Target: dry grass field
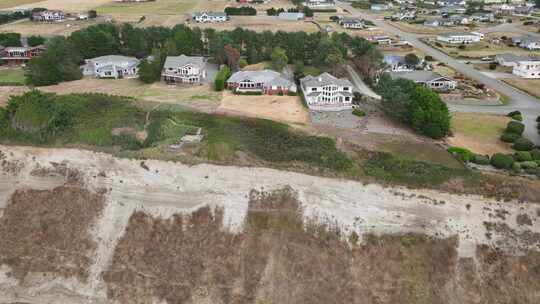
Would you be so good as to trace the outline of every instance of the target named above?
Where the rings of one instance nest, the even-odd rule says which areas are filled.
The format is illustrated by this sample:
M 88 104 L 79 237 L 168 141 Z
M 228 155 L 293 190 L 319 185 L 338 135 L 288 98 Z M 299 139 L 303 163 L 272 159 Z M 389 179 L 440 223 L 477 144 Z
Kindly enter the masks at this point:
M 503 81 L 533 96 L 538 97 L 540 98 L 540 79 L 523 79 L 518 78 L 514 79 L 500 79 Z
M 146 15 L 151 15 L 155 14 L 160 15 L 175 15 L 182 14 L 192 9 L 197 4 L 197 0 L 161 0 L 149 2 L 133 3 L 117 3 L 109 0 L 97 8 L 98 14 L 123 14 Z
M 60 35 L 67 36 L 73 32 L 87 27 L 99 23 L 103 18 L 99 18 L 95 20 L 79 21 L 68 21 L 60 23 L 37 23 L 25 20 L 2 25 L 0 25 L 0 32 L 15 32 L 19 33 L 24 36 L 34 35 L 51 36 Z
M 446 139 L 451 146 L 463 147 L 479 154 L 487 154 L 491 155 L 495 153 L 511 153 L 512 151 L 508 145 L 500 140 L 500 136 L 509 120 L 508 117 L 497 115 L 465 113 L 452 113 L 452 128 L 453 136 Z
M 7 9 L 20 6 L 23 5 L 35 3 L 43 1 L 41 0 L 2 0 L 0 3 L 0 9 Z
M 297 31 L 316 32 L 320 29 L 314 24 L 309 22 L 299 21 L 282 21 L 273 16 L 232 16 L 230 21 L 221 23 L 200 23 L 192 22 L 189 24 L 193 27 L 208 28 L 213 28 L 217 30 L 232 30 L 238 27 L 248 28 L 255 31 L 260 32 L 268 30 L 271 31 L 277 31 L 279 30 L 292 32 Z
M 299 96 L 270 96 L 268 95 L 258 96 L 236 95 L 227 91 L 223 93 L 222 102 L 218 109 L 218 112 L 242 116 L 262 118 L 283 122 L 297 124 L 306 124 L 310 122 L 308 110 L 302 105 Z
M 77 12 L 86 11 L 92 9 L 109 2 L 112 2 L 112 0 L 46 0 L 42 1 L 26 0 L 2 0 L 0 3 L 0 8 L 19 7 L 23 8 L 44 7 L 50 9 L 59 9 L 70 12 Z

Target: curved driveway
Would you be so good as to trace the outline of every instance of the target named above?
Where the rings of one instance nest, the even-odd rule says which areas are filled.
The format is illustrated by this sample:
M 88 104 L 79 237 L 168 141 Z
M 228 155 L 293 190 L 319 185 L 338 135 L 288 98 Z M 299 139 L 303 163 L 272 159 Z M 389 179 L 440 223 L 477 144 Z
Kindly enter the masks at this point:
M 449 105 L 450 110 L 454 111 L 480 113 L 505 114 L 514 110 L 518 110 L 522 112 L 524 117 L 524 124 L 526 125 L 525 136 L 540 145 L 540 136 L 537 131 L 536 124 L 536 117 L 540 115 L 540 100 L 496 79 L 491 78 L 481 73 L 470 66 L 457 60 L 434 48 L 420 41 L 421 35 L 401 31 L 401 30 L 372 15 L 364 13 L 354 8 L 348 3 L 337 1 L 336 4 L 340 7 L 350 12 L 353 16 L 357 16 L 370 21 L 388 33 L 399 36 L 404 40 L 408 41 L 411 45 L 434 58 L 438 61 L 442 62 L 470 78 L 491 88 L 496 90 L 509 97 L 510 101 L 507 105 L 482 106 L 466 105 Z

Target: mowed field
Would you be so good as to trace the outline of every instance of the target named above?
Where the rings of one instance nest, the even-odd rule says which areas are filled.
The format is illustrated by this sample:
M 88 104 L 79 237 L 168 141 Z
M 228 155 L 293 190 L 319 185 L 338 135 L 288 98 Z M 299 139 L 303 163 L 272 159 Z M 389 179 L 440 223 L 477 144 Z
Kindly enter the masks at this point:
M 24 36 L 36 35 L 49 36 L 61 35 L 66 36 L 73 32 L 101 22 L 103 18 L 98 18 L 94 20 L 80 21 L 68 21 L 60 23 L 37 23 L 26 20 L 18 21 L 11 23 L 0 25 L 0 32 L 14 32 L 19 33 Z

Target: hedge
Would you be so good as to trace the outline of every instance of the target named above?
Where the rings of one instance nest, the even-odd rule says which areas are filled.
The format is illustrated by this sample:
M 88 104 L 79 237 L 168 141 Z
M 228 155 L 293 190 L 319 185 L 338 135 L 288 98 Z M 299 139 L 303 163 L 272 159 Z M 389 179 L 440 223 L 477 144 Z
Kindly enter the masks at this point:
M 490 162 L 493 167 L 500 169 L 511 169 L 514 162 L 514 160 L 511 156 L 499 153 L 495 153 L 491 158 Z
M 489 156 L 480 155 L 476 154 L 473 159 L 472 162 L 479 165 L 489 165 L 490 163 L 490 161 Z
M 536 162 L 532 161 L 524 161 L 519 163 L 521 167 L 521 168 L 526 169 L 538 168 L 538 164 Z
M 475 156 L 476 155 L 469 150 L 464 148 L 456 147 L 451 147 L 446 150 L 460 160 L 464 162 L 469 162 L 473 160 Z
M 507 115 L 507 117 L 512 117 L 516 115 L 521 115 L 523 114 L 519 111 L 511 111 L 513 112 L 509 112 Z
M 516 160 L 521 162 L 522 161 L 532 161 L 533 159 L 531 153 L 527 151 L 519 151 L 515 153 L 514 156 Z
M 502 134 L 500 138 L 503 141 L 509 143 L 513 143 L 518 139 L 522 137 L 518 134 L 509 132 L 506 132 Z
M 520 122 L 515 121 L 511 121 L 507 124 L 506 131 L 504 132 L 508 132 L 517 134 L 521 135 L 523 132 L 525 128 L 524 124 Z
M 517 121 L 521 121 L 523 120 L 522 115 L 518 114 L 510 117 L 512 118 L 512 119 Z
M 536 148 L 532 150 L 531 149 L 530 153 L 533 159 L 536 160 L 540 160 L 540 149 L 538 148 Z
M 255 8 L 251 7 L 238 7 L 240 8 L 232 7 L 226 7 L 224 10 L 224 12 L 228 15 L 239 15 L 244 16 L 251 15 L 255 15 L 257 14 L 257 10 Z
M 533 149 L 534 148 L 534 144 L 529 140 L 525 138 L 518 138 L 514 143 L 512 147 L 514 150 L 521 151 L 529 151 Z

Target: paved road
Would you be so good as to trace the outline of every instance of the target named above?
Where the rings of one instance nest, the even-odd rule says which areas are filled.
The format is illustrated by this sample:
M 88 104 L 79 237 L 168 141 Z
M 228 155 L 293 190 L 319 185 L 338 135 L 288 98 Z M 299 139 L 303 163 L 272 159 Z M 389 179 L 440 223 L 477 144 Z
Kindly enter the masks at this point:
M 467 64 L 463 63 L 428 45 L 419 40 L 422 35 L 404 32 L 380 19 L 376 16 L 370 15 L 354 8 L 348 3 L 337 1 L 336 4 L 342 8 L 347 10 L 353 15 L 371 21 L 386 32 L 390 34 L 396 35 L 407 41 L 413 46 L 425 53 L 453 68 L 468 77 L 476 81 L 496 90 L 509 97 L 510 101 L 507 105 L 493 106 L 477 106 L 465 105 L 461 106 L 453 105 L 449 106 L 452 111 L 505 114 L 514 110 L 519 110 L 523 113 L 526 129 L 524 135 L 538 144 L 540 144 L 540 136 L 537 131 L 535 118 L 540 115 L 540 100 L 510 86 L 496 79 L 488 77 Z
M 346 65 L 346 68 L 350 76 L 353 83 L 359 91 L 362 94 L 378 100 L 382 97 L 378 95 L 370 88 L 363 82 L 361 78 L 357 73 L 350 65 Z

